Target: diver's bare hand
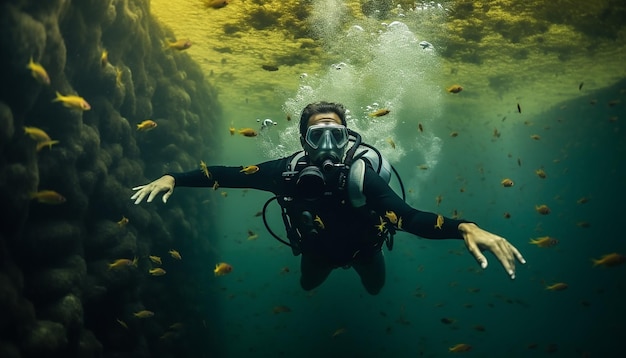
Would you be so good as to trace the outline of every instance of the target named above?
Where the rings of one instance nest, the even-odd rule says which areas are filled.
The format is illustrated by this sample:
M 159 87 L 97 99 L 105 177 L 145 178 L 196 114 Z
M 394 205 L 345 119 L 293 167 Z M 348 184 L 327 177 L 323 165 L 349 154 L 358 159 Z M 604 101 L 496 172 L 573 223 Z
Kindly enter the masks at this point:
M 155 197 L 161 192 L 165 191 L 162 198 L 164 204 L 172 194 L 174 189 L 175 183 L 175 178 L 169 175 L 165 175 L 160 178 L 148 184 L 139 186 L 132 188 L 132 190 L 137 191 L 132 197 L 131 195 L 131 200 L 135 200 L 135 204 L 139 204 L 149 193 L 149 195 L 146 202 L 152 202 Z
M 525 264 L 525 260 L 517 249 L 505 239 L 497 235 L 491 233 L 480 228 L 476 224 L 470 223 L 461 223 L 458 227 L 463 236 L 467 248 L 484 270 L 488 264 L 486 257 L 482 253 L 483 250 L 490 250 L 499 260 L 511 279 L 515 279 L 515 260 L 517 259 L 520 263 Z

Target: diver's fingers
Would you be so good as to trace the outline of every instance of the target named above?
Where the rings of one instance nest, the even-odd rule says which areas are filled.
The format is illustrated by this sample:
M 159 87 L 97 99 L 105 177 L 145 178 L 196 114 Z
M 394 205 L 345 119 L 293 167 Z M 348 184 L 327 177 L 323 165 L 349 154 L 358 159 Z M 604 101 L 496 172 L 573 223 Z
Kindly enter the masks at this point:
M 510 245 L 512 251 L 515 256 L 515 257 L 520 263 L 525 264 L 526 262 L 526 261 L 521 254 L 517 248 L 512 245 Z
M 134 204 L 139 204 L 144 198 L 147 195 L 148 191 L 144 189 L 141 190 L 131 197 L 131 200 L 136 198 Z
M 484 269 L 488 266 L 488 262 L 486 258 L 478 247 L 475 242 L 468 240 L 467 239 L 466 244 L 468 250 L 475 258 L 482 268 Z
M 154 199 L 158 194 L 161 190 L 161 188 L 159 187 L 153 187 L 150 192 L 150 194 L 146 202 L 151 203 Z
M 163 195 L 162 199 L 164 204 L 166 203 L 169 198 L 173 193 L 173 188 L 171 188 Z
M 137 186 L 131 189 L 134 191 L 136 191 L 142 189 L 148 185 L 148 184 L 144 185 Z
M 501 238 L 501 242 L 493 249 L 493 252 L 499 260 L 507 273 L 511 279 L 515 279 L 515 265 L 514 256 L 510 248 L 512 247 L 505 239 Z

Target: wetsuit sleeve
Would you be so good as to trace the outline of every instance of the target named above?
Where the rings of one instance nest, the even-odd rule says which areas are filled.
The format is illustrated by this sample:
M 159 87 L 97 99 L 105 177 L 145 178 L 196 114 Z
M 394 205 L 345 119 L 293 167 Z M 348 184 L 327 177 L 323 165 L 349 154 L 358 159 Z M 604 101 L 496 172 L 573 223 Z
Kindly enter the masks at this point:
M 379 215 L 383 217 L 387 211 L 393 211 L 397 217 L 402 219 L 401 230 L 429 239 L 464 239 L 458 229 L 458 225 L 471 221 L 460 220 L 444 217 L 444 222 L 441 228 L 436 228 L 437 218 L 437 213 L 421 211 L 414 208 L 409 205 L 396 194 L 393 190 L 371 167 L 367 166 L 366 169 L 363 189 L 368 207 L 372 208 Z
M 261 190 L 277 193 L 283 184 L 282 173 L 285 171 L 288 158 L 283 158 L 256 164 L 260 170 L 251 174 L 247 174 L 242 171 L 243 166 L 207 166 L 209 177 L 199 168 L 188 172 L 180 173 L 166 173 L 174 177 L 176 187 L 214 187 L 217 182 L 217 186 L 225 188 L 245 188 Z

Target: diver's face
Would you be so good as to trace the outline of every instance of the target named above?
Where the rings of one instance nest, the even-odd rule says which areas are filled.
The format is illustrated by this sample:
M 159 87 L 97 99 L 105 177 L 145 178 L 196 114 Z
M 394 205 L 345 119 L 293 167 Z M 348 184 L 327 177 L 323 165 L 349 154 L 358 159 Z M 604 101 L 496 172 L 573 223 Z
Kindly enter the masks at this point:
M 326 123 L 333 124 L 337 124 L 341 125 L 342 123 L 340 118 L 336 113 L 332 112 L 328 113 L 315 114 L 310 117 L 308 121 L 307 128 L 313 125 L 321 124 Z

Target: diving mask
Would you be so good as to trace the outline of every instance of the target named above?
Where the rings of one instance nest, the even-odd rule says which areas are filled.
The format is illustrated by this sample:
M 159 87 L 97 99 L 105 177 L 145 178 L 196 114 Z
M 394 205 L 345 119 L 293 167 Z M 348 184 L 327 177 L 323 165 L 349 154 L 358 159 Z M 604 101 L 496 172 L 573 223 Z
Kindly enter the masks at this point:
M 343 125 L 335 124 L 324 124 L 311 125 L 306 132 L 304 140 L 304 147 L 312 163 L 319 165 L 329 160 L 336 164 L 342 162 L 346 147 L 349 141 L 349 136 L 347 128 Z

